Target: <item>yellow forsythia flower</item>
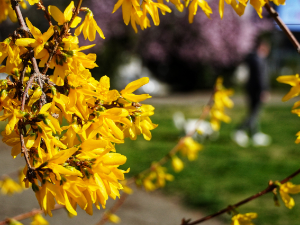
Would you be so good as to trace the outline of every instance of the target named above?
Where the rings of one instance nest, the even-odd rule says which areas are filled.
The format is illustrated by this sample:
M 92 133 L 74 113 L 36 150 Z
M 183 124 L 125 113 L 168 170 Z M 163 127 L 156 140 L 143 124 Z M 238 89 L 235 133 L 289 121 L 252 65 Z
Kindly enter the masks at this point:
M 0 116 L 0 121 L 5 121 L 3 120 L 9 119 L 9 121 L 5 128 L 5 131 L 6 135 L 12 134 L 11 133 L 15 128 L 15 127 L 19 120 L 23 118 L 25 113 L 17 109 L 14 109 L 11 107 L 7 109 L 6 114 L 5 112 L 3 116 Z
M 15 44 L 18 46 L 30 47 L 34 48 L 34 56 L 36 57 L 44 48 L 44 46 L 48 40 L 53 34 L 54 33 L 53 26 L 50 26 L 47 31 L 43 34 L 41 32 L 38 28 L 34 27 L 30 21 L 26 17 L 26 22 L 28 27 L 34 38 L 21 38 L 16 40 Z
M 27 2 L 31 5 L 35 5 L 33 4 L 39 3 L 40 0 L 27 0 Z
M 184 168 L 184 164 L 183 164 L 182 160 L 175 155 L 173 156 L 172 157 L 172 166 L 175 172 L 179 172 Z
M 133 15 L 137 14 L 137 17 L 141 17 L 143 14 L 143 13 L 140 8 L 140 5 L 138 0 L 118 0 L 118 1 L 115 5 L 112 13 L 113 13 L 121 6 L 122 6 L 122 10 L 123 18 L 125 24 L 128 25 L 131 18 L 131 21 L 134 20 L 134 16 Z
M 233 94 L 233 90 L 229 89 L 226 89 L 223 85 L 223 78 L 219 77 L 216 82 L 215 88 L 216 90 L 214 96 L 214 104 L 211 109 L 210 112 L 211 117 L 210 121 L 211 125 L 214 130 L 219 130 L 220 128 L 221 121 L 228 123 L 232 120 L 231 119 L 228 115 L 225 114 L 225 108 L 232 108 L 234 104 L 232 100 L 228 97 Z
M 24 225 L 22 223 L 18 221 L 13 219 L 9 219 L 9 225 Z
M 79 36 L 82 31 L 85 39 L 87 39 L 88 37 L 89 41 L 94 41 L 96 37 L 96 31 L 100 36 L 101 38 L 105 39 L 104 35 L 101 29 L 97 24 L 94 18 L 93 12 L 89 10 L 85 17 L 85 19 L 81 25 L 75 30 L 75 35 L 78 36 Z
M 0 183 L 1 193 L 5 195 L 11 195 L 17 192 L 18 193 L 22 192 L 22 187 L 17 183 L 13 180 L 10 178 L 9 177 L 5 178 L 2 182 L 1 180 Z
M 255 225 L 252 223 L 252 219 L 258 218 L 257 217 L 257 213 L 255 213 L 251 212 L 253 213 L 239 214 L 238 214 L 232 217 L 232 221 L 231 225 Z
M 116 215 L 111 213 L 107 213 L 106 215 L 108 220 L 112 223 L 113 223 L 117 224 L 121 222 L 121 219 Z
M 42 94 L 43 93 L 41 88 L 39 87 L 37 87 L 33 92 L 28 103 L 28 106 L 31 107 L 36 101 L 40 99 L 40 97 Z M 29 94 L 30 96 L 30 93 Z
M 17 22 L 17 18 L 15 13 L 11 6 L 11 2 L 6 0 L 0 0 L 0 23 L 5 20 L 6 20 L 8 15 L 12 22 Z M 22 8 L 27 8 L 26 3 L 22 0 L 18 3 L 20 4 Z
M 151 167 L 151 172 L 146 175 L 143 179 L 142 181 L 143 183 L 144 188 L 145 186 L 146 191 L 153 191 L 157 189 L 165 186 L 166 181 L 171 181 L 174 179 L 173 175 L 169 174 L 166 172 L 167 170 L 166 168 L 159 165 L 160 164 L 153 163 Z
M 201 8 L 208 18 L 210 18 L 210 14 L 212 14 L 212 11 L 210 7 L 206 1 L 204 0 L 194 0 L 190 3 L 189 8 L 189 23 L 193 23 L 194 16 L 196 15 L 198 9 L 198 5 Z
M 158 10 L 159 7 L 163 12 L 171 12 L 171 9 L 167 6 L 163 4 L 154 2 L 151 0 L 144 0 L 142 3 L 141 7 L 143 12 L 143 15 L 141 16 L 141 20 L 144 21 L 146 16 L 147 16 L 147 13 L 151 16 L 155 26 L 158 26 L 160 23 L 159 15 Z
M 19 172 L 18 178 L 20 186 L 24 189 L 29 187 L 30 185 L 31 187 L 31 183 L 25 181 L 24 179 L 26 178 L 26 177 L 21 169 Z M 26 182 L 28 185 L 26 188 Z
M 127 194 L 129 194 L 129 195 L 133 193 L 133 190 L 128 186 L 127 185 L 127 180 L 122 181 L 120 182 L 123 187 L 122 191 Z
M 276 79 L 276 80 L 281 83 L 283 83 L 291 85 L 292 87 L 288 93 L 282 98 L 282 101 L 286 101 L 290 99 L 299 95 L 300 91 L 300 81 L 299 74 L 294 75 L 280 76 Z
M 133 92 L 142 86 L 148 83 L 149 82 L 149 78 L 147 77 L 143 77 L 128 84 L 125 88 L 125 89 L 120 92 L 124 98 L 130 101 L 135 102 L 140 102 L 146 100 L 147 98 L 151 98 L 152 97 L 148 94 L 137 95 L 133 94 Z
M 260 18 L 262 18 L 262 7 L 269 1 L 263 0 L 250 0 L 252 1 L 246 0 L 239 0 L 237 4 L 237 1 L 235 0 L 226 0 L 226 3 L 231 5 L 232 7 L 239 16 L 243 15 L 246 7 L 249 2 L 253 6 Z M 221 18 L 222 18 L 224 0 L 220 0 L 219 10 Z M 277 5 L 283 5 L 285 4 L 285 0 L 269 0 L 272 1 Z
M 279 189 L 280 195 L 281 197 L 284 202 L 286 207 L 290 209 L 294 207 L 295 203 L 294 199 L 288 195 L 291 194 L 296 194 L 300 192 L 300 185 L 295 185 L 290 182 L 285 183 L 280 185 L 280 191 Z
M 50 14 L 53 18 L 54 20 L 58 22 L 58 25 L 62 25 L 65 23 L 70 21 L 72 17 L 73 13 L 73 9 L 75 8 L 74 3 L 72 0 L 71 2 L 67 8 L 65 10 L 63 14 L 56 6 L 50 5 L 48 6 L 48 10 Z M 73 28 L 77 27 L 77 25 L 81 22 L 81 18 L 77 16 L 76 16 L 70 27 Z
M 41 214 L 37 214 L 32 217 L 32 223 L 31 221 L 30 225 L 47 225 L 49 224 L 47 220 L 45 220 Z
M 198 151 L 202 150 L 203 148 L 203 146 L 195 141 L 191 137 L 187 137 L 185 138 L 184 138 L 183 142 L 179 147 L 180 150 L 182 154 L 187 156 L 187 158 L 191 161 L 195 160 L 197 157 Z

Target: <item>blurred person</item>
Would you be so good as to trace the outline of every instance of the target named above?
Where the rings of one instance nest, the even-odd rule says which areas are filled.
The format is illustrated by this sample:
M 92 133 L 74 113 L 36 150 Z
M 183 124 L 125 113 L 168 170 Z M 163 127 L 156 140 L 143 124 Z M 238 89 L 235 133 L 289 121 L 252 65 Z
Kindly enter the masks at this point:
M 242 147 L 247 147 L 250 142 L 250 137 L 253 146 L 266 146 L 270 145 L 271 141 L 271 137 L 269 135 L 265 134 L 260 131 L 259 120 L 259 116 L 263 103 L 270 99 L 269 86 L 269 78 L 267 68 L 267 64 L 266 59 L 270 52 L 270 44 L 266 40 L 259 38 L 254 48 L 254 51 L 246 57 L 246 62 L 249 68 L 249 76 L 248 80 L 246 84 L 247 102 L 248 106 L 248 114 L 244 121 L 239 125 L 236 131 L 232 134 L 232 138 L 236 143 Z

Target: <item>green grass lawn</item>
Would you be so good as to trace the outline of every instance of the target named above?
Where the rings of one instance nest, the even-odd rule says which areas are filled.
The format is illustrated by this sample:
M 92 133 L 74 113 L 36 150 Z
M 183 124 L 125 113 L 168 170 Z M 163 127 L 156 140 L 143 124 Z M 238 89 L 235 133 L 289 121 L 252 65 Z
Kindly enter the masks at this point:
M 231 141 L 230 134 L 242 119 L 245 113 L 245 109 L 238 106 L 228 112 L 233 119 L 232 124 L 222 124 L 219 140 L 212 142 L 207 140 L 204 150 L 200 152 L 197 160 L 190 162 L 184 158 L 185 167 L 182 172 L 175 174 L 168 164 L 169 171 L 175 175 L 175 180 L 168 183 L 164 189 L 166 194 L 175 194 L 180 196 L 188 206 L 198 208 L 206 213 L 210 214 L 239 201 L 266 188 L 269 180 L 281 180 L 299 168 L 300 153 L 299 146 L 294 143 L 296 134 L 300 129 L 300 118 L 290 113 L 291 105 L 281 104 L 265 107 L 261 120 L 262 131 L 272 136 L 273 142 L 269 147 L 256 147 L 241 148 Z M 130 176 L 136 174 L 149 166 L 153 160 L 154 161 L 165 155 L 177 142 L 180 134 L 173 125 L 172 114 L 178 110 L 182 111 L 190 118 L 196 118 L 200 113 L 202 107 L 157 106 L 156 113 L 152 118 L 154 123 L 158 123 L 159 127 L 154 130 L 152 139 L 149 143 L 141 137 L 136 141 L 127 140 L 125 145 L 116 146 L 118 151 L 124 154 L 129 158 L 124 168 L 131 167 Z M 239 208 L 239 213 L 258 212 L 258 217 L 253 223 L 267 225 L 299 225 L 300 195 L 295 196 L 296 205 L 292 210 L 286 209 L 280 198 L 281 207 L 274 206 L 273 194 L 268 194 Z M 230 216 L 225 215 L 219 218 L 230 224 Z M 295 184 L 300 184 L 300 176 L 292 180 Z

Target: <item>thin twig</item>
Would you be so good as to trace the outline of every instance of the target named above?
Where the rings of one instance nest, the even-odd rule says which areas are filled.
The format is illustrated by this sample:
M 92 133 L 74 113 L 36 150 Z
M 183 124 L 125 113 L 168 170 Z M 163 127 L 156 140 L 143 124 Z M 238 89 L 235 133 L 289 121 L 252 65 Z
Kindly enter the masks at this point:
M 73 14 L 72 18 L 71 19 L 68 24 L 68 28 L 70 28 L 74 20 L 79 13 L 80 11 L 81 5 L 83 0 L 79 0 L 74 13 Z
M 116 204 L 112 205 L 114 206 L 107 211 L 109 212 L 104 213 L 101 219 L 96 225 L 101 225 L 105 224 L 108 220 L 109 216 L 108 218 L 107 213 L 112 213 L 112 214 L 116 212 L 123 204 L 129 195 L 125 193 L 123 193 L 120 198 L 116 203 Z
M 278 25 L 290 40 L 296 49 L 299 54 L 300 52 L 300 45 L 296 38 L 295 37 L 286 25 L 281 19 L 276 11 L 273 7 L 271 7 L 269 3 L 266 3 L 264 7 L 265 7 L 268 12 L 273 18 Z
M 30 32 L 29 31 L 28 27 L 27 27 L 22 15 L 19 5 L 18 1 L 14 0 L 11 0 L 11 3 L 12 7 L 16 13 L 18 21 L 20 25 L 20 29 L 24 31 L 26 33 Z
M 22 97 L 21 105 L 21 109 L 19 110 L 24 111 L 26 98 L 27 98 L 28 92 L 33 82 L 37 75 L 38 74 L 33 73 L 35 74 L 32 74 L 28 81 Z
M 43 3 L 42 0 L 40 0 L 38 4 L 37 5 L 38 9 L 41 9 L 44 13 L 44 15 L 47 20 L 49 24 L 49 26 L 52 26 L 51 17 L 50 13 L 46 10 L 46 8 Z
M 0 225 L 10 224 L 10 220 L 14 220 L 18 221 L 26 219 L 31 217 L 37 214 L 39 214 L 43 213 L 43 210 L 39 209 L 33 209 L 32 211 L 21 214 L 14 217 L 5 219 L 5 220 L 0 222 Z M 66 207 L 63 205 L 59 205 L 57 203 L 52 211 L 64 208 Z
M 233 207 L 234 208 L 238 207 L 247 203 L 261 196 L 273 191 L 275 187 L 276 189 L 277 187 L 277 185 L 272 182 L 269 182 L 269 186 L 265 189 L 264 190 L 253 195 L 233 205 L 231 205 L 219 211 L 218 212 L 202 218 L 191 222 L 187 222 L 189 221 L 183 219 L 182 224 L 180 225 L 193 225 L 201 223 L 208 220 L 225 213 L 231 211 Z M 299 169 L 281 181 L 279 182 L 282 184 L 286 183 L 287 182 L 299 174 L 300 174 L 300 169 Z

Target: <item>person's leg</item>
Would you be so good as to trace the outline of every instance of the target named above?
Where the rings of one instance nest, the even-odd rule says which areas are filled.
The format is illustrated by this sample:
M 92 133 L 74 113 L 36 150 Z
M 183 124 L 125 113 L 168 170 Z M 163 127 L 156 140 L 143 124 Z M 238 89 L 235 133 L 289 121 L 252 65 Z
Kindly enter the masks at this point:
M 260 100 L 260 96 L 257 94 L 252 94 L 250 101 L 250 103 L 249 114 L 247 123 L 248 127 L 249 135 L 252 136 L 258 132 L 260 131 L 259 124 L 259 118 L 262 104 Z

